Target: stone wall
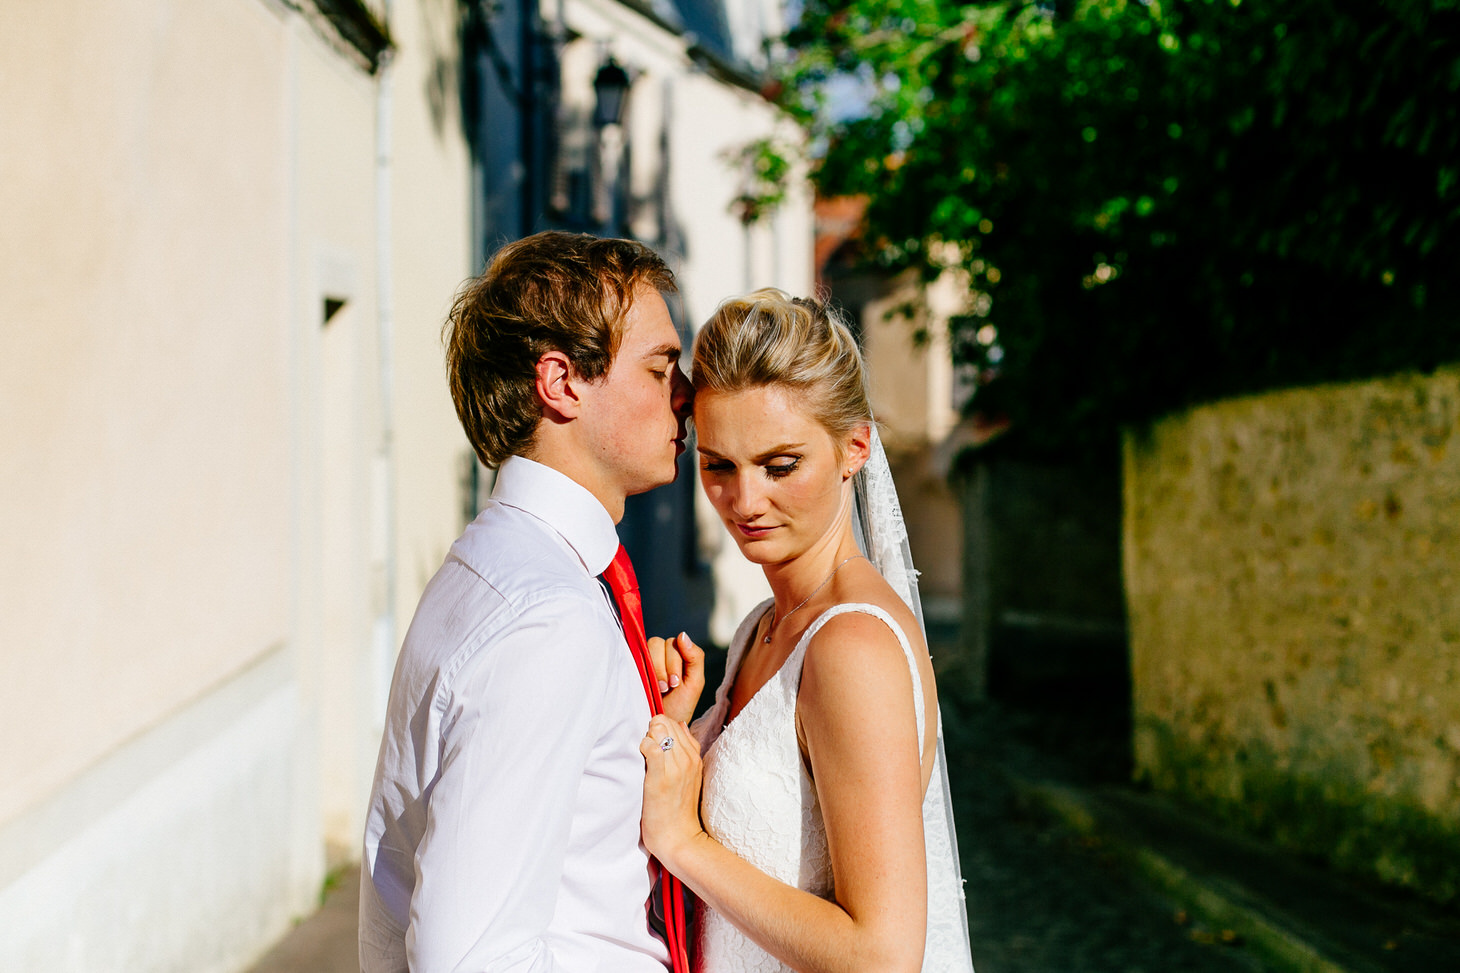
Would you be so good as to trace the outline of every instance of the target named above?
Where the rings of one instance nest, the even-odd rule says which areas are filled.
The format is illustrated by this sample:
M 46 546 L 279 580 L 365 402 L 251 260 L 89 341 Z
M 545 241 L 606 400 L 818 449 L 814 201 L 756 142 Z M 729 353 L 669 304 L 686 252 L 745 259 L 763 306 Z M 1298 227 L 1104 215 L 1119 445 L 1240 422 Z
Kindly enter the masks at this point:
M 1341 869 L 1363 873 L 1449 901 L 1460 896 L 1460 556 L 1460 446 L 1454 433 L 1460 405 L 1460 367 L 1433 374 L 1280 392 L 1201 407 L 1125 437 L 1124 563 L 1132 650 L 1136 776 L 1290 847 L 1321 856 Z

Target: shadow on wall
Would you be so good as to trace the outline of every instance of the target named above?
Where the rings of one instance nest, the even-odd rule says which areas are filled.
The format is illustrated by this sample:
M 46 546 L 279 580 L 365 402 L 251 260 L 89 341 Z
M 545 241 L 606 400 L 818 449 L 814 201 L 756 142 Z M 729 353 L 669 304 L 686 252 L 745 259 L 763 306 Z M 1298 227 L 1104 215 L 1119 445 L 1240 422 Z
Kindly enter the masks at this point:
M 1129 780 L 1131 770 L 1131 680 L 1121 567 L 1121 497 L 1119 469 L 1113 461 L 1107 468 L 1038 465 L 993 455 L 976 457 L 964 467 L 961 479 L 965 530 L 961 665 L 950 690 L 969 697 L 991 696 L 1037 714 L 1038 744 L 1054 749 L 1082 748 L 1089 755 L 1088 770 L 1096 779 Z

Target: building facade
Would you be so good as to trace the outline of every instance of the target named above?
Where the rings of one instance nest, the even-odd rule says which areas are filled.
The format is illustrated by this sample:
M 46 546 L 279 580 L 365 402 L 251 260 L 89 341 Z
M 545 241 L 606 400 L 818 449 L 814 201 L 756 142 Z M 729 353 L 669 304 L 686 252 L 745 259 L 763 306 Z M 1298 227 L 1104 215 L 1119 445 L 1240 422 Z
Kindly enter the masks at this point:
M 455 292 L 500 242 L 546 226 L 632 234 L 662 250 L 680 275 L 685 332 L 727 294 L 766 283 L 810 289 L 810 213 L 804 198 L 751 225 L 732 210 L 742 177 L 730 161 L 736 148 L 761 137 L 791 137 L 784 118 L 755 92 L 753 58 L 773 7 L 669 9 L 612 2 L 492 5 L 446 0 L 62 0 L 8 11 L 13 52 L 0 63 L 0 255 L 0 412 L 6 417 L 0 495 L 7 537 L 0 565 L 0 729 L 12 759 L 0 796 L 0 968 L 67 971 L 242 970 L 314 905 L 326 872 L 356 858 L 393 658 L 419 594 L 488 485 L 459 429 L 444 381 L 440 329 Z M 692 530 L 692 478 L 639 504 L 624 532 L 641 546 L 641 575 L 662 575 L 681 615 L 693 595 L 706 619 L 718 561 L 714 540 Z M 596 81 L 611 57 L 628 79 L 625 114 L 595 126 Z M 693 40 L 690 13 L 721 28 L 718 54 Z
M 812 200 L 803 180 L 793 179 L 786 199 L 772 211 L 751 213 L 740 203 L 756 177 L 744 159 L 757 144 L 799 147 L 800 130 L 760 93 L 768 64 L 764 43 L 781 29 L 778 3 L 709 0 L 523 0 L 517 3 L 470 5 L 466 36 L 468 128 L 480 160 L 475 183 L 480 233 L 487 254 L 506 241 L 547 228 L 636 238 L 664 255 L 676 274 L 681 293 L 669 304 L 686 343 L 724 297 L 767 285 L 804 295 L 814 288 Z M 699 641 L 725 645 L 743 615 L 769 592 L 758 568 L 746 563 L 698 494 L 695 456 L 687 451 L 676 484 L 630 500 L 620 531 L 646 591 L 645 618 L 650 632 L 688 631 Z
M 313 907 L 327 867 L 355 854 L 394 644 L 420 587 L 460 527 L 463 444 L 441 376 L 439 326 L 453 290 L 472 269 L 468 150 L 449 77 L 459 51 L 456 6 L 448 0 L 313 4 L 249 0 L 125 0 L 18 5 L 6 13 L 14 51 L 0 67 L 0 192 L 7 215 L 0 230 L 1 411 L 6 416 L 0 506 L 6 512 L 0 725 L 12 766 L 0 789 L 0 969 L 235 971 Z

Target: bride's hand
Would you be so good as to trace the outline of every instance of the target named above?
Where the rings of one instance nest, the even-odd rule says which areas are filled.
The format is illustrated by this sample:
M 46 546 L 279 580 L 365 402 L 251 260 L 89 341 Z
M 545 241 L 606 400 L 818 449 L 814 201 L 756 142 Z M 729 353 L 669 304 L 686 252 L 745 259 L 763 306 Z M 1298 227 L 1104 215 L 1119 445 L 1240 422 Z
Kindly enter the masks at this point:
M 664 712 L 672 719 L 687 723 L 691 719 L 705 684 L 704 669 L 704 652 L 683 632 L 671 640 L 656 637 L 647 638 L 647 645 L 663 697 Z
M 653 718 L 639 748 L 646 761 L 642 825 L 643 841 L 650 852 L 673 872 L 676 851 L 703 833 L 699 817 L 702 771 L 699 743 L 683 723 L 661 715 Z M 665 741 L 673 741 L 666 750 Z

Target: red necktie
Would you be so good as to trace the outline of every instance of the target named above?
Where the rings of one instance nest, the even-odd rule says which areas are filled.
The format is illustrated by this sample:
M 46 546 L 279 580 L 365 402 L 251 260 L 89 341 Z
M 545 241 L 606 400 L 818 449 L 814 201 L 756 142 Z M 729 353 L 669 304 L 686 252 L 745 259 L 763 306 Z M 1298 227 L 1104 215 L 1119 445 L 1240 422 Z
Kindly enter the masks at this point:
M 621 544 L 604 575 L 617 603 L 626 640 L 636 663 L 651 711 L 655 716 L 663 713 L 662 698 L 647 647 L 639 586 L 627 552 Z M 689 973 L 686 937 L 684 896 L 681 882 L 671 874 L 661 869 L 661 883 L 666 941 L 670 954 L 674 973 Z

